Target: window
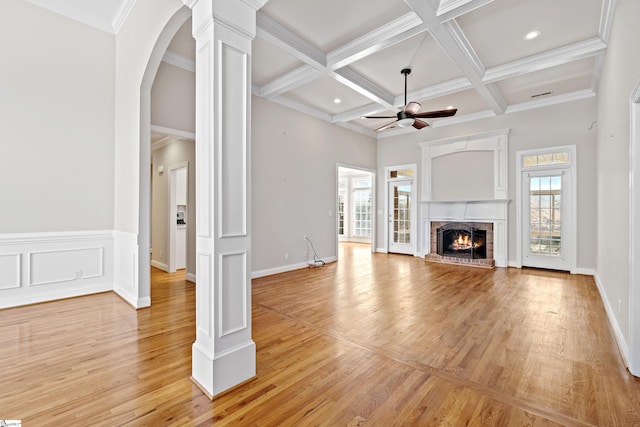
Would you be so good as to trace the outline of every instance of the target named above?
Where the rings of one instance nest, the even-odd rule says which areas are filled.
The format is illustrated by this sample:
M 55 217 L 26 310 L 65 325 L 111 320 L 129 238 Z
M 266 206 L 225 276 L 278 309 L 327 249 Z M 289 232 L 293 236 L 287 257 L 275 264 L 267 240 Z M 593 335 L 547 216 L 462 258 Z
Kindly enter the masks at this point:
M 345 236 L 345 225 L 344 221 L 345 207 L 346 183 L 344 179 L 340 179 L 338 186 L 338 206 L 337 210 L 338 214 L 338 236 Z
M 389 171 L 389 178 L 392 179 L 414 178 L 414 170 L 412 169 L 395 169 Z
M 353 182 L 353 235 L 359 237 L 370 237 L 371 235 L 371 184 L 370 180 L 366 179 L 361 179 L 355 178 Z
M 549 153 L 534 155 L 523 156 L 523 167 L 525 168 L 538 166 L 561 165 L 565 164 L 569 164 L 570 158 L 568 152 L 558 152 L 554 153 Z

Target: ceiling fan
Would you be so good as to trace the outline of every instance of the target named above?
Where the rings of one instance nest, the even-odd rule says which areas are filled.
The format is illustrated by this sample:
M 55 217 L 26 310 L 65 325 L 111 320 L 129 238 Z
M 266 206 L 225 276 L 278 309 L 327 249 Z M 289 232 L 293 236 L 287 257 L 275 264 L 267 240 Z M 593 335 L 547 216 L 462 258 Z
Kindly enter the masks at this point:
M 398 112 L 395 116 L 363 116 L 363 118 L 375 119 L 382 118 L 396 118 L 396 120 L 392 122 L 375 129 L 375 131 L 380 131 L 398 126 L 401 127 L 407 127 L 412 126 L 417 129 L 421 129 L 430 125 L 424 121 L 420 120 L 420 118 L 436 118 L 449 117 L 455 115 L 458 109 L 451 109 L 423 112 L 419 112 L 421 104 L 412 101 L 412 102 L 407 103 L 407 77 L 411 72 L 411 68 L 403 68 L 400 73 L 404 75 L 405 81 L 405 106 L 403 110 Z

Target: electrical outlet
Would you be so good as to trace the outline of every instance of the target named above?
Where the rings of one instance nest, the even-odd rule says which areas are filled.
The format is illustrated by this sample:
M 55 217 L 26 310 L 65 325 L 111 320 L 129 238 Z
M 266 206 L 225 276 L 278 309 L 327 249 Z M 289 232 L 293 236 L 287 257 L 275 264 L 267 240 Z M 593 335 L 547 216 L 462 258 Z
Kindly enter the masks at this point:
M 620 298 L 619 301 L 618 314 L 621 314 L 621 307 L 622 301 Z
M 75 270 L 74 273 L 74 278 L 77 279 L 81 279 L 82 277 L 82 271 L 81 269 L 79 270 Z
M 285 252 L 284 254 L 284 258 L 285 260 L 289 260 L 289 252 Z

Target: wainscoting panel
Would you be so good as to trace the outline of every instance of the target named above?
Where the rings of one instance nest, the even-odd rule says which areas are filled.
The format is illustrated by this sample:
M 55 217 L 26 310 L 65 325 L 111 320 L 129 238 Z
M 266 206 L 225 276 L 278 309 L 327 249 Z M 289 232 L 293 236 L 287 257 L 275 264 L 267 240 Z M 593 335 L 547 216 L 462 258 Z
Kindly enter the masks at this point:
M 4 308 L 84 295 L 113 290 L 113 235 L 111 231 L 75 231 L 65 232 L 11 234 L 0 235 L 0 308 Z
M 21 277 L 21 271 L 20 267 L 21 263 L 21 253 L 9 253 L 0 255 L 0 290 L 11 289 L 20 287 Z
M 135 308 L 139 308 L 150 305 L 150 301 L 141 301 L 138 297 L 138 252 L 137 235 L 132 233 L 127 233 L 119 231 L 114 231 L 115 260 L 115 278 L 113 288 L 114 291 Z
M 103 262 L 104 256 L 104 251 L 102 247 L 95 248 L 75 249 L 68 250 L 64 249 L 49 251 L 37 251 L 29 253 L 29 278 L 28 282 L 30 286 L 45 285 L 81 279 L 100 277 L 104 274 Z

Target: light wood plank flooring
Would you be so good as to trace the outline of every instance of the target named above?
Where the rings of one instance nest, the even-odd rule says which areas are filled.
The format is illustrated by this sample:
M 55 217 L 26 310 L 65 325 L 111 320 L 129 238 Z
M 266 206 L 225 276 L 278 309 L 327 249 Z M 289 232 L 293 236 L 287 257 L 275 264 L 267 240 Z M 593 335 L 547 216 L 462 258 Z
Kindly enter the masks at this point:
M 194 287 L 180 273 L 169 275 L 153 269 L 152 307 L 135 312 L 115 294 L 108 293 L 0 311 L 0 419 L 22 419 L 24 426 L 192 426 L 224 425 L 243 426 L 438 426 L 479 425 L 522 426 L 625 426 L 640 425 L 640 381 L 629 374 L 622 363 L 596 287 L 591 277 L 527 269 L 488 269 L 428 263 L 415 257 L 370 253 L 368 245 L 341 244 L 340 262 L 253 280 L 253 334 L 257 347 L 257 378 L 210 402 L 190 380 L 191 346 L 195 338 Z

